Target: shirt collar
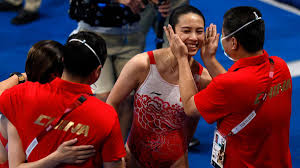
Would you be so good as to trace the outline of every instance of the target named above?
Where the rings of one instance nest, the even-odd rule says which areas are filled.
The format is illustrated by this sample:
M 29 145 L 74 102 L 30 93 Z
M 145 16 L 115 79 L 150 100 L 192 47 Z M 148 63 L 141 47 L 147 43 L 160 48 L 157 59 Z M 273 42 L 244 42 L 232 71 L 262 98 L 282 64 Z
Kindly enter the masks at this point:
M 58 88 L 59 88 L 75 93 L 80 94 L 84 93 L 86 94 L 90 94 L 91 96 L 92 92 L 91 89 L 89 85 L 85 84 L 76 83 L 63 80 L 59 78 L 54 79 L 51 83 L 51 85 L 53 85 L 57 87 Z
M 231 72 L 235 71 L 235 70 L 249 66 L 252 66 L 259 65 L 267 61 L 269 56 L 267 52 L 264 50 L 263 49 L 263 54 L 251 57 L 243 58 L 240 59 L 231 66 L 228 71 Z

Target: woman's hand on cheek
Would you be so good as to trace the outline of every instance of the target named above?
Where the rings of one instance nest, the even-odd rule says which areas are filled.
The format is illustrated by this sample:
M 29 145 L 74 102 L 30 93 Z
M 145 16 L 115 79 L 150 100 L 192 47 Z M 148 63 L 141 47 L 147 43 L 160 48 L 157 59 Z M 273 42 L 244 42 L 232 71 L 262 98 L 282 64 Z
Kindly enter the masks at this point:
M 186 46 L 177 34 L 175 34 L 171 26 L 169 25 L 166 27 L 164 27 L 165 32 L 168 40 L 169 42 L 170 48 L 172 52 L 175 56 L 177 59 L 186 58 L 188 57 L 188 48 Z

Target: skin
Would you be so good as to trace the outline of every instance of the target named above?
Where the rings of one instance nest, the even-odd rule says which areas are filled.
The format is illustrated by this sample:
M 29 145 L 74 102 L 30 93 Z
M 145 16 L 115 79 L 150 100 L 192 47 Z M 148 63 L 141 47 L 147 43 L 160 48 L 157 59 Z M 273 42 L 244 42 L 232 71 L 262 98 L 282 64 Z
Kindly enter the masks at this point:
M 189 65 L 189 53 L 187 48 L 184 43 L 177 34 L 175 34 L 171 26 L 169 26 L 164 28 L 169 41 L 172 52 L 176 57 L 179 63 L 179 80 L 180 92 L 182 99 L 185 112 L 187 116 L 201 116 L 196 106 L 194 101 L 194 97 L 198 92 L 192 79 L 191 69 Z M 206 29 L 206 34 L 203 46 L 202 44 L 201 55 L 202 59 L 210 74 L 214 77 L 227 72 L 221 64 L 217 61 L 216 57 L 216 53 L 220 36 L 217 32 L 216 25 L 212 24 Z M 231 57 L 236 60 L 243 58 L 250 57 L 262 54 L 264 52 L 261 50 L 254 53 L 249 53 L 240 45 L 235 37 L 231 37 L 226 39 L 222 40 L 223 47 L 227 54 Z
M 131 91 L 136 90 L 142 85 L 146 78 L 148 74 L 150 69 L 150 65 L 149 58 L 147 53 L 141 53 L 132 58 L 125 66 L 122 71 L 117 81 L 108 98 L 107 103 L 111 105 L 116 109 L 118 109 L 120 104 Z M 192 58 L 202 46 L 204 38 L 204 22 L 201 16 L 191 13 L 180 15 L 178 25 L 175 25 L 176 31 L 183 43 L 187 47 L 188 57 L 188 62 L 189 66 L 192 70 L 192 74 L 197 74 L 199 70 L 198 63 Z M 156 66 L 162 78 L 169 83 L 177 85 L 179 84 L 179 74 L 178 63 L 176 58 L 173 54 L 170 48 L 162 48 L 164 49 L 155 50 L 153 51 L 156 63 Z M 206 69 L 204 69 L 199 82 L 197 86 L 195 84 L 196 89 L 204 89 L 211 80 L 211 78 Z M 191 138 L 196 128 L 199 118 L 191 118 L 188 127 L 192 129 L 187 130 L 188 132 L 188 138 Z M 187 153 L 173 164 L 172 167 L 188 167 Z M 140 167 L 135 160 L 136 160 L 130 153 L 130 152 L 127 146 L 127 162 L 129 167 Z
M 56 151 L 51 154 L 47 157 L 41 160 L 36 163 L 32 163 L 32 164 L 44 166 L 45 165 L 52 167 L 50 166 L 58 165 L 61 163 L 70 163 L 74 164 L 79 161 L 76 157 L 81 158 L 81 161 L 84 161 L 89 157 L 93 156 L 95 152 L 94 147 L 90 145 L 74 146 L 77 141 L 77 139 L 73 139 L 68 141 L 67 141 L 60 145 Z M 13 76 L 1 82 L 0 83 L 0 95 L 7 89 L 8 89 L 16 85 L 18 85 L 18 77 L 17 75 L 13 75 Z M 14 128 L 8 120 L 3 116 L 1 119 L 0 124 L 0 131 L 2 135 L 5 139 L 8 139 L 7 129 L 9 128 L 15 131 L 13 128 Z M 6 149 L 4 148 L 3 144 L 0 144 L 0 164 L 1 164 L 5 163 L 8 159 L 8 153 Z M 26 81 L 27 81 L 27 77 L 26 73 L 22 73 L 23 77 L 24 76 Z M 18 138 L 17 134 L 14 138 Z M 7 126 L 10 125 L 10 127 Z M 83 159 L 84 156 L 85 159 Z
M 25 163 L 26 156 L 23 148 L 21 140 L 17 131 L 13 124 L 6 119 L 7 124 L 8 142 L 8 149 L 9 149 L 8 153 L 9 163 L 10 167 L 15 168 L 29 168 L 27 167 L 34 168 L 50 168 L 55 167 L 61 164 L 78 164 L 83 163 L 91 157 L 95 155 L 96 151 L 93 146 L 89 145 L 73 146 L 77 141 L 77 139 L 70 140 L 65 142 L 59 146 L 57 150 L 46 157 L 35 162 Z M 90 75 L 84 78 L 80 77 L 74 76 L 65 71 L 63 73 L 61 79 L 72 82 L 86 84 L 90 85 L 96 81 L 99 77 L 101 72 L 101 65 L 99 65 Z M 103 164 L 104 168 L 125 168 L 125 162 L 123 158 L 117 161 L 109 162 L 104 162 Z
M 143 0 L 117 0 L 115 1 L 130 7 L 131 11 L 136 14 L 140 12 L 144 7 L 145 9 L 145 6 L 142 1 Z
M 115 110 L 118 112 L 119 120 L 121 127 L 122 136 L 124 140 L 127 138 L 127 135 L 131 127 L 132 120 L 131 120 L 133 116 L 133 99 L 134 99 L 133 95 L 129 95 L 125 98 L 127 99 L 121 103 L 119 107 L 119 108 Z M 147 1 L 153 5 L 157 5 L 159 11 L 162 17 L 166 18 L 170 13 L 170 0 L 166 0 L 161 4 L 159 6 L 159 0 L 149 0 Z M 142 11 L 140 10 L 146 7 L 145 6 L 142 2 L 141 0 L 119 0 L 119 2 L 129 6 L 134 13 L 138 13 Z M 101 93 L 97 93 L 96 96 L 99 99 L 104 102 L 106 102 L 108 97 L 110 93 L 110 90 L 109 92 Z

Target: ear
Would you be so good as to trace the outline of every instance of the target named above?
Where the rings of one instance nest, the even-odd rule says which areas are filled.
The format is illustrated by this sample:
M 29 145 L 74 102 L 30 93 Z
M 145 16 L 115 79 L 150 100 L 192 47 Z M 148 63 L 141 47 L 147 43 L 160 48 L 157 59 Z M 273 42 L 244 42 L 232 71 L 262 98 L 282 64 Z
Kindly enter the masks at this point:
M 237 50 L 239 45 L 238 40 L 234 37 L 231 38 L 232 48 L 230 49 L 234 50 Z
M 102 65 L 99 65 L 96 69 L 96 71 L 98 78 L 100 77 Z
M 91 81 L 92 79 L 92 83 L 96 82 L 100 76 L 101 72 L 102 65 L 100 65 L 92 72 Z

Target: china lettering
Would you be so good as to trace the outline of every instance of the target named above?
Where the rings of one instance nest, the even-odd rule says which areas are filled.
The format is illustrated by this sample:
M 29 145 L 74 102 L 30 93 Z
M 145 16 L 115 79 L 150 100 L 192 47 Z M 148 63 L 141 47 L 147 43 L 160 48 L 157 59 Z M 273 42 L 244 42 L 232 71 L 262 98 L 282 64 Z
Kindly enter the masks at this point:
M 88 135 L 89 130 L 90 126 L 79 123 L 75 126 L 75 123 L 71 121 L 63 120 L 61 120 L 61 121 L 54 129 L 62 130 L 66 132 L 71 128 L 71 133 L 79 135 L 84 134 L 85 137 L 89 136 Z M 46 127 L 50 124 L 51 124 L 54 119 L 55 121 L 55 117 L 52 117 L 41 114 L 36 120 L 34 123 L 35 124 Z
M 274 97 L 275 96 L 276 96 L 281 92 L 279 91 L 284 92 L 291 88 L 291 82 L 289 78 L 289 80 L 285 80 L 284 82 L 276 84 L 275 86 L 271 87 L 269 92 L 268 95 L 270 99 Z M 260 98 L 264 93 L 265 92 L 260 92 L 262 93 L 257 94 L 254 104 L 255 105 L 259 103 L 260 102 Z

